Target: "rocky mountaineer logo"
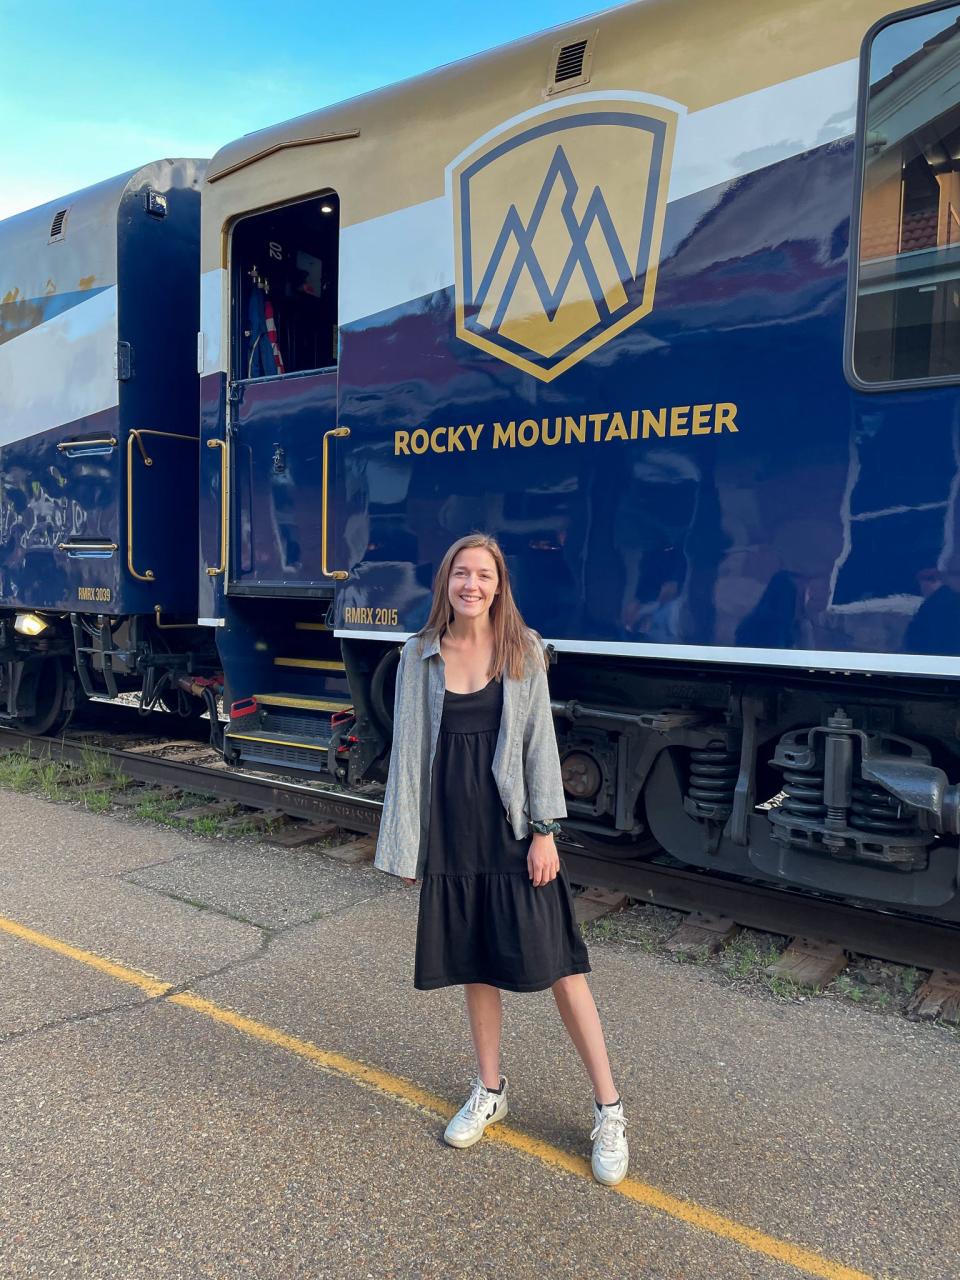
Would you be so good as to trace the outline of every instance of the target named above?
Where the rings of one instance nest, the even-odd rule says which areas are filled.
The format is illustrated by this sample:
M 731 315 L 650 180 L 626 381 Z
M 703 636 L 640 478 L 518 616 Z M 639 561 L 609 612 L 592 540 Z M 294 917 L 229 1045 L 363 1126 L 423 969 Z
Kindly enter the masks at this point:
M 676 116 L 657 105 L 616 100 L 569 103 L 557 111 L 510 127 L 468 152 L 452 173 L 456 242 L 457 333 L 460 338 L 545 381 L 550 381 L 652 310 Z

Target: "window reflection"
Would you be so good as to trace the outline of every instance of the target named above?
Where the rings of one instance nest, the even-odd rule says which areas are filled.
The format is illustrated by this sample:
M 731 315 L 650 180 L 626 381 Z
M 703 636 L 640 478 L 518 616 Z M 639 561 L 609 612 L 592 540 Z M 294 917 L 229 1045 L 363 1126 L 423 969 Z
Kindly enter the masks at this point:
M 860 257 L 854 348 L 854 370 L 866 382 L 902 381 L 960 375 L 960 54 L 960 4 L 950 8 L 893 23 L 877 33 L 871 48 L 860 237 Z

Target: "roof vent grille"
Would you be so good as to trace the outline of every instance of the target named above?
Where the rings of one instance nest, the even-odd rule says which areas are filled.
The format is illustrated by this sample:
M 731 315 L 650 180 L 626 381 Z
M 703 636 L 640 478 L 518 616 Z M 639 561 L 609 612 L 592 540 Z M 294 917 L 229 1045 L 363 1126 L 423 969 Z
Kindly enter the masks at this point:
M 582 40 L 573 44 L 562 47 L 557 60 L 555 79 L 556 83 L 580 77 L 583 72 L 584 57 L 587 46 L 587 40 Z
M 64 224 L 69 210 L 65 208 L 57 211 L 53 218 L 50 230 L 50 240 L 61 239 L 64 234 Z
M 595 30 L 582 38 L 572 42 L 555 44 L 552 49 L 547 90 L 548 94 L 558 93 L 589 82 L 591 75 L 591 66 L 596 34 Z

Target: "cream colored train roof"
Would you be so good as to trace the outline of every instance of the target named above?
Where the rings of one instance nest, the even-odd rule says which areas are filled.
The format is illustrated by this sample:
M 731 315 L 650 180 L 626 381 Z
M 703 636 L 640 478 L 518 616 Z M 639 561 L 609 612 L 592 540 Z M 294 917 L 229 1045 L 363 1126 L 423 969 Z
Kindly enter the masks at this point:
M 613 90 L 643 92 L 681 103 L 690 113 L 855 57 L 870 26 L 897 6 L 889 0 L 641 0 L 545 32 L 245 136 L 223 147 L 210 163 L 205 184 L 203 269 L 225 263 L 224 226 L 237 215 L 329 189 L 339 192 L 343 227 L 432 199 L 443 192 L 445 167 L 461 150 L 504 121 L 550 98 L 548 83 L 557 46 L 592 36 L 591 79 L 572 92 Z M 331 46 L 323 56 L 337 57 Z

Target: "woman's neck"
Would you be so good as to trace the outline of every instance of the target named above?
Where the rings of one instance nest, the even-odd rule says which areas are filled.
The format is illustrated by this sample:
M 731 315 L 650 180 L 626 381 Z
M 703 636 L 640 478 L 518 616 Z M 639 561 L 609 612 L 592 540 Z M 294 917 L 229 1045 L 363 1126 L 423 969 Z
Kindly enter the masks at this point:
M 473 619 L 463 619 L 457 618 L 446 626 L 446 634 L 457 646 L 468 648 L 478 648 L 492 645 L 494 637 L 493 627 L 488 617 Z

